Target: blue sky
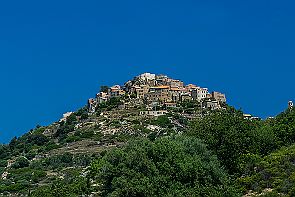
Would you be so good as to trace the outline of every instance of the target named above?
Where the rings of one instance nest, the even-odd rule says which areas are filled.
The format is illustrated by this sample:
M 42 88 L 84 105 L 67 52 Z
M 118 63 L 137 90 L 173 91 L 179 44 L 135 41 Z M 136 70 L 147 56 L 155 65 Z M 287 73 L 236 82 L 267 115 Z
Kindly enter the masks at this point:
M 0 2 L 0 85 L 1 89 L 0 104 L 0 142 L 6 143 L 14 136 L 19 136 L 38 124 L 47 125 L 59 119 L 63 112 L 72 111 L 84 106 L 87 99 L 95 94 L 101 85 L 123 84 L 127 80 L 143 72 L 163 73 L 175 78 L 182 79 L 187 83 L 192 83 L 226 93 L 230 104 L 247 112 L 262 117 L 273 116 L 285 109 L 289 100 L 295 100 L 294 82 L 295 64 L 294 56 L 295 52 L 295 23 L 294 1 L 249 0 L 245 1 L 199 1 L 193 0 L 145 1 L 131 0 L 119 1 L 99 1 L 95 0 L 83 1 L 30 1 L 13 0 Z

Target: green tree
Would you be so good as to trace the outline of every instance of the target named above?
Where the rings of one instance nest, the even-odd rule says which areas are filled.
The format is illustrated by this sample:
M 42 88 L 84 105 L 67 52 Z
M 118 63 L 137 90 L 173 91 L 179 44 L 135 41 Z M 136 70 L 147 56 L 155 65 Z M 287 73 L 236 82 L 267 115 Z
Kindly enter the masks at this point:
M 251 153 L 261 155 L 265 155 L 276 148 L 276 138 L 271 129 L 268 129 L 261 126 L 261 122 L 252 121 L 243 119 L 243 113 L 232 108 L 228 108 L 227 110 L 216 111 L 197 119 L 191 123 L 187 134 L 202 139 L 208 145 L 209 149 L 214 151 L 223 165 L 232 173 L 242 173 L 239 165 L 240 157 L 244 154 Z
M 290 145 L 293 143 L 295 143 L 295 110 L 286 110 L 286 111 L 278 115 L 274 120 L 270 122 L 270 125 L 272 125 L 274 133 L 278 137 L 280 146 Z
M 109 87 L 104 85 L 105 86 L 101 86 L 100 88 L 100 92 L 108 93 L 108 91 Z
M 207 150 L 205 145 L 201 143 L 198 139 L 186 137 L 167 138 L 159 138 L 153 142 L 144 139 L 136 140 L 130 143 L 122 149 L 114 149 L 98 160 L 91 165 L 90 173 L 90 177 L 97 181 L 98 185 L 101 185 L 100 191 L 102 191 L 102 196 L 126 196 L 133 197 L 138 196 L 145 197 L 168 196 L 193 196 L 212 197 L 216 196 L 225 197 L 230 197 L 239 196 L 233 186 L 229 182 L 228 174 L 221 168 L 217 159 Z
M 18 157 L 12 166 L 13 168 L 17 169 L 27 167 L 31 164 L 30 163 L 27 158 L 23 157 L 19 157 L 19 159 Z
M 157 125 L 164 128 L 172 128 L 173 126 L 168 116 L 167 115 L 163 115 L 156 118 L 156 119 L 152 121 L 152 124 Z
M 279 150 L 274 152 L 269 155 L 257 160 L 254 164 L 253 170 L 245 176 L 240 177 L 238 180 L 245 190 L 253 190 L 258 192 L 262 191 L 267 188 L 273 189 L 272 193 L 276 194 L 280 193 L 281 195 L 288 196 L 295 196 L 295 145 L 293 145 L 288 147 L 284 147 Z
M 41 134 L 33 134 L 28 137 L 28 142 L 34 145 L 35 144 L 39 146 L 41 146 L 48 142 L 49 140 L 45 135 Z

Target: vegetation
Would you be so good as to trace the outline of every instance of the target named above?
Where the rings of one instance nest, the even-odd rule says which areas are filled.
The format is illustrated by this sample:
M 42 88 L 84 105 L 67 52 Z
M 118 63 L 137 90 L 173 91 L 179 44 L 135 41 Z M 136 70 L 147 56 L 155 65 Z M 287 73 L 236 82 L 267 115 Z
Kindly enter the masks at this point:
M 257 158 L 257 161 L 251 166 L 252 170 L 248 171 L 248 173 L 244 176 L 238 179 L 241 184 L 243 185 L 245 190 L 250 190 L 261 191 L 266 188 L 272 188 L 273 190 L 272 192 L 276 194 L 279 193 L 284 194 L 288 196 L 295 196 L 295 164 L 294 166 L 295 158 L 295 145 L 288 147 L 284 147 L 277 151 L 263 158 Z
M 187 134 L 202 139 L 208 146 L 218 157 L 221 162 L 231 174 L 238 173 L 244 170 L 239 167 L 245 155 L 249 153 L 264 156 L 277 148 L 277 139 L 273 131 L 261 122 L 245 120 L 243 117 L 243 113 L 232 108 L 228 108 L 228 110 L 215 111 L 192 122 L 188 131 Z
M 172 137 L 170 138 L 163 138 L 157 139 L 154 143 L 148 140 L 142 139 L 130 142 L 127 146 L 121 149 L 115 149 L 109 152 L 100 159 L 94 162 L 91 166 L 91 177 L 101 186 L 99 190 L 102 196 L 148 196 L 146 197 L 158 196 L 227 196 L 231 197 L 238 196 L 238 193 L 230 183 L 228 175 L 221 167 L 218 161 L 198 139 L 186 137 Z
M 155 117 L 138 116 L 140 107 L 123 110 L 117 110 L 122 103 L 123 97 L 113 99 L 99 105 L 96 114 L 89 114 L 85 107 L 67 117 L 65 121 L 61 121 L 45 127 L 38 126 L 23 136 L 13 138 L 9 144 L 0 146 L 0 196 L 18 195 L 31 196 L 98 196 L 223 196 L 240 196 L 247 193 L 253 196 L 295 196 L 295 110 L 287 110 L 273 119 L 265 120 L 245 120 L 242 111 L 224 105 L 226 109 L 211 111 L 200 110 L 200 103 L 189 101 L 178 103 L 176 107 L 169 109 L 166 115 Z M 197 114 L 194 119 L 190 120 L 192 115 Z

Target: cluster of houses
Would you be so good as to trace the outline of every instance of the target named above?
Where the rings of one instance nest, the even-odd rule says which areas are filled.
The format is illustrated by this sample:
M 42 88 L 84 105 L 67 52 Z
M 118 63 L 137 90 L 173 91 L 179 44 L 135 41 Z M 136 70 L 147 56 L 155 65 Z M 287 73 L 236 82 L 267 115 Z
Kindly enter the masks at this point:
M 222 103 L 226 103 L 226 99 L 225 94 L 220 93 L 216 92 L 209 93 L 208 89 L 200 87 L 196 85 L 192 84 L 185 85 L 183 81 L 170 78 L 165 75 L 159 75 L 148 73 L 144 73 L 127 82 L 126 82 L 124 86 L 115 85 L 109 88 L 103 92 L 99 92 L 96 96 L 96 98 L 92 98 L 88 100 L 89 113 L 95 112 L 95 107 L 99 104 L 107 101 L 114 97 L 119 97 L 126 96 L 132 99 L 142 100 L 146 106 L 156 106 L 154 105 L 164 106 L 175 107 L 177 103 L 192 100 L 197 101 L 201 103 L 202 108 L 206 108 L 214 110 L 217 109 L 221 109 Z

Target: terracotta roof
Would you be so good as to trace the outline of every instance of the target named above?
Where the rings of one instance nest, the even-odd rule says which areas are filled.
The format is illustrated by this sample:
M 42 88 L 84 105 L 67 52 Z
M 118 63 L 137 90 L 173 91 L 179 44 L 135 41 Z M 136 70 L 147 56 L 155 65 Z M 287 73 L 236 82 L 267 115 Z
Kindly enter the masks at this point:
M 151 89 L 169 89 L 169 86 L 157 86 L 155 87 L 151 87 Z
M 180 89 L 175 87 L 172 87 L 170 88 L 171 90 L 180 91 Z

